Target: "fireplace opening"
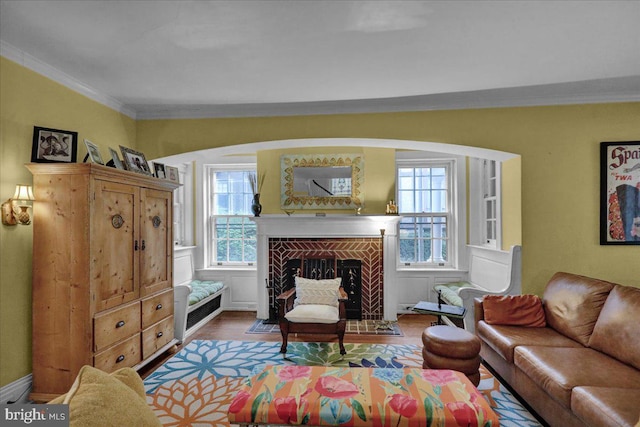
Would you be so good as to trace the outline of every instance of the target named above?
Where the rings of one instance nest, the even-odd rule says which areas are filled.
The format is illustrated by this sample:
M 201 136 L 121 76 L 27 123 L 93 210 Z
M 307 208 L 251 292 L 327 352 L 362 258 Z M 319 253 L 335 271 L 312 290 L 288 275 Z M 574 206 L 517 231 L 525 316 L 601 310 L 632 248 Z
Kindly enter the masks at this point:
M 285 277 L 280 281 L 282 285 L 277 287 L 273 286 L 272 293 L 270 297 L 269 322 L 277 321 L 278 310 L 276 296 L 285 291 L 295 287 L 295 276 L 318 280 L 325 279 L 342 278 L 341 285 L 347 294 L 348 300 L 345 305 L 347 319 L 362 320 L 362 261 L 354 259 L 337 260 L 333 258 L 322 257 L 320 258 L 298 258 L 286 260 L 284 268 Z
M 379 320 L 383 318 L 383 290 L 382 243 L 381 238 L 276 238 L 270 237 L 268 241 L 268 277 L 267 282 L 269 323 L 276 322 L 278 310 L 276 299 L 281 293 L 295 287 L 295 276 L 316 279 L 328 279 L 341 277 L 343 286 L 349 298 L 346 306 L 348 319 L 367 320 Z

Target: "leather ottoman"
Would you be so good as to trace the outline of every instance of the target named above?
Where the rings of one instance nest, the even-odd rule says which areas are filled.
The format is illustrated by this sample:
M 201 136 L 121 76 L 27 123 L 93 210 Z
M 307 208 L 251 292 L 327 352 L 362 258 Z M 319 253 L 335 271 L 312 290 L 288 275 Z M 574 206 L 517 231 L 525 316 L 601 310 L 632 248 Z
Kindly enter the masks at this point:
M 424 369 L 448 369 L 463 372 L 476 387 L 480 381 L 480 376 L 479 369 L 481 361 L 480 353 L 481 343 L 479 338 L 466 330 L 459 328 L 445 325 L 429 326 L 423 331 L 422 340 L 424 346 L 422 352 Z

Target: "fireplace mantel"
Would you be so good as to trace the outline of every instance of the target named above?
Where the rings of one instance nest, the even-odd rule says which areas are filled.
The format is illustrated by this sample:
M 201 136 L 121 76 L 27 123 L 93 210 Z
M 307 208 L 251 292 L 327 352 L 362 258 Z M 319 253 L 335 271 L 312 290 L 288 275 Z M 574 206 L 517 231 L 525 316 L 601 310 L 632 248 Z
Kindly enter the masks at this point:
M 266 286 L 266 281 L 268 277 L 268 251 L 270 238 L 320 238 L 324 239 L 339 238 L 378 237 L 383 238 L 384 300 L 383 315 L 385 320 L 397 320 L 396 268 L 395 261 L 397 257 L 397 225 L 402 217 L 393 215 L 350 215 L 328 214 L 324 216 L 319 216 L 307 214 L 300 214 L 288 216 L 275 214 L 251 218 L 257 223 L 257 317 L 261 319 L 268 319 L 268 292 Z
M 402 218 L 396 215 L 345 215 L 331 214 L 324 216 L 302 214 L 300 215 L 266 215 L 252 218 L 258 225 L 258 234 L 264 234 L 270 237 L 374 237 L 382 235 L 381 229 L 394 234 L 396 233 L 396 225 Z

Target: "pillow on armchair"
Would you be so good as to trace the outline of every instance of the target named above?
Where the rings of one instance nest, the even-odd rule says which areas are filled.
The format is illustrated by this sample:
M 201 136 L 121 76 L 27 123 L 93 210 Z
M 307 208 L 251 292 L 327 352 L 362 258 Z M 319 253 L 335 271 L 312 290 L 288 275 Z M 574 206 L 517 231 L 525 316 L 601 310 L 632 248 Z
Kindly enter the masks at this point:
M 295 277 L 296 289 L 296 298 L 294 304 L 296 305 L 307 304 L 317 304 L 328 305 L 336 307 L 338 306 L 338 298 L 339 294 L 338 290 L 341 285 L 341 278 L 317 280 L 313 279 L 308 279 L 299 277 Z
M 339 321 L 339 289 L 341 285 L 341 278 L 319 280 L 296 277 L 296 298 L 294 302 L 294 308 L 285 314 L 285 317 L 288 321 L 296 323 L 316 323 L 331 324 Z
M 486 323 L 494 325 L 506 325 L 530 327 L 546 327 L 546 322 L 545 315 L 541 299 L 535 295 L 502 296 L 496 295 L 485 295 L 483 299 L 484 319 Z

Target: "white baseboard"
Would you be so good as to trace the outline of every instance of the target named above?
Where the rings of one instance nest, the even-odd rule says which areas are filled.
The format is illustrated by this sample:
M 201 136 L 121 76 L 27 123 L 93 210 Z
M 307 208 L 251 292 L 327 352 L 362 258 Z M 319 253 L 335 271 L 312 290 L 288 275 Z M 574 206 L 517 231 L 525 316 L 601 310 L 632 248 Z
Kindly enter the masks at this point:
M 0 403 L 4 404 L 11 403 L 29 403 L 29 396 L 32 386 L 32 374 L 28 374 L 28 375 L 19 379 L 0 388 Z

